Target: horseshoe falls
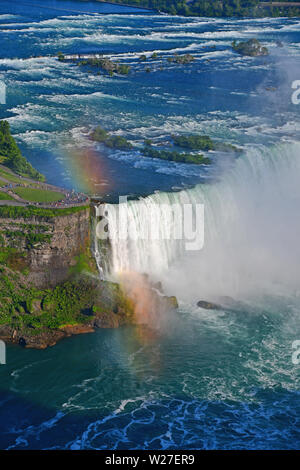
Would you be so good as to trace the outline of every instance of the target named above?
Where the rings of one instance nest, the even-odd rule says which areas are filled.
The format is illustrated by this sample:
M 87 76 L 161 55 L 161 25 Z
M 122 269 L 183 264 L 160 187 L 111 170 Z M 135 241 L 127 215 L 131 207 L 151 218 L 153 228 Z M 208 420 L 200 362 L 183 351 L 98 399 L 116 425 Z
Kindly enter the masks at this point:
M 220 296 L 228 295 L 238 299 L 255 298 L 265 295 L 297 295 L 299 291 L 300 268 L 299 264 L 300 250 L 298 239 L 300 228 L 299 212 L 300 192 L 300 143 L 290 144 L 280 144 L 269 147 L 260 146 L 250 149 L 223 173 L 218 182 L 197 185 L 193 188 L 177 192 L 159 192 L 142 199 L 125 202 L 119 210 L 127 212 L 126 229 L 121 225 L 122 217 L 110 217 L 110 205 L 105 205 L 102 210 L 107 212 L 107 223 L 110 242 L 110 270 L 113 275 L 123 271 L 135 271 L 148 274 L 158 281 L 163 281 L 170 293 L 175 292 L 187 301 L 201 297 L 215 300 Z M 186 250 L 187 239 L 176 239 L 171 233 L 184 233 L 184 206 L 190 206 L 195 220 L 197 204 L 204 206 L 204 247 Z M 202 225 L 197 229 L 201 231 Z
M 295 343 L 300 340 L 300 116 L 300 105 L 292 104 L 293 82 L 300 79 L 300 18 L 205 18 L 161 15 L 98 2 L 79 2 L 71 0 L 0 1 L 0 79 L 7 87 L 6 103 L 0 105 L 0 119 L 6 119 L 21 150 L 35 168 L 45 175 L 49 183 L 88 194 L 97 208 L 92 220 L 93 250 L 101 278 L 119 282 L 120 275 L 146 279 L 162 294 L 177 297 L 179 309 L 159 315 L 157 323 L 149 325 L 136 324 L 113 328 L 99 328 L 93 333 L 69 337 L 43 351 L 7 345 L 6 365 L 0 365 L 0 449 L 128 450 L 259 449 L 300 449 L 299 363 Z M 213 151 L 202 152 L 211 159 L 211 165 L 196 165 L 145 157 L 141 152 L 145 140 L 151 140 L 154 148 L 172 149 L 172 136 L 209 135 L 214 142 L 230 144 L 242 149 L 240 153 Z M 131 67 L 129 75 L 110 75 L 56 59 L 58 51 L 67 54 L 105 54 L 109 59 Z M 243 41 L 256 38 L 271 52 L 267 57 L 246 57 L 233 52 L 232 41 Z M 113 149 L 89 138 L 97 125 L 114 137 L 124 137 L 133 145 L 129 149 Z M 198 249 L 186 249 L 193 240 L 186 231 L 180 238 L 187 211 L 198 230 Z M 184 65 L 173 62 L 174 55 L 193 54 L 194 61 Z M 106 221 L 108 241 L 98 239 L 98 222 Z M 126 213 L 127 221 L 119 224 L 117 215 Z

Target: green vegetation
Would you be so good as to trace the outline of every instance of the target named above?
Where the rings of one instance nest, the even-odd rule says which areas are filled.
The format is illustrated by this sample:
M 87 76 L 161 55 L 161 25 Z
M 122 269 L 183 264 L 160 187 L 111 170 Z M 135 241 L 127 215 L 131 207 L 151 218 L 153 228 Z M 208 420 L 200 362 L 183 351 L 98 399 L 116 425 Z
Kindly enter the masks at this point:
M 195 57 L 193 55 L 189 54 L 183 54 L 179 55 L 178 53 L 173 54 L 175 55 L 170 56 L 167 58 L 167 62 L 176 64 L 181 65 L 186 65 L 194 61 Z M 151 59 L 155 60 L 158 58 L 158 54 L 155 52 L 148 58 Z M 146 61 L 147 59 L 146 55 L 141 55 L 139 58 L 140 61 Z M 149 71 L 148 67 L 144 70 Z
M 175 146 L 194 151 L 200 150 L 204 151 L 217 150 L 225 152 L 241 152 L 242 150 L 230 144 L 222 143 L 216 143 L 208 136 L 197 135 L 181 136 L 172 135 L 172 139 Z M 159 158 L 165 160 L 184 163 L 199 164 L 210 164 L 211 162 L 210 158 L 199 154 L 191 153 L 185 153 L 174 150 L 157 149 L 153 148 L 151 140 L 144 140 L 144 147 L 142 150 L 142 154 L 147 157 L 154 158 Z
M 89 66 L 102 69 L 103 70 L 107 72 L 111 75 L 115 73 L 123 75 L 125 75 L 129 74 L 130 70 L 130 66 L 124 64 L 120 64 L 112 61 L 109 59 L 102 56 L 101 58 L 89 58 L 78 62 L 78 65 L 83 66 Z
M 6 166 L 14 171 L 18 174 L 25 176 L 30 177 L 37 180 L 44 180 L 44 176 L 40 174 L 37 170 L 35 170 L 22 154 L 15 141 L 10 131 L 10 127 L 8 122 L 3 119 L 0 123 L 0 159 Z
M 4 192 L 0 191 L 0 200 L 14 200 L 14 198 L 8 194 Z
M 132 316 L 133 311 L 132 305 L 118 285 L 108 282 L 100 282 L 87 279 L 72 279 L 63 283 L 52 289 L 37 289 L 27 283 L 24 277 L 5 267 L 0 267 L 0 328 L 4 326 L 9 328 L 10 336 L 14 330 L 27 338 L 36 338 L 40 335 L 41 341 L 35 344 L 45 344 L 45 339 L 42 335 L 68 326 L 92 324 L 98 313 L 108 316 L 115 317 L 116 312 L 124 318 Z
M 217 0 L 213 1 L 203 0 L 193 0 L 187 4 L 184 0 L 112 0 L 116 3 L 148 8 L 171 14 L 171 15 L 194 16 L 221 17 L 242 17 L 246 16 L 257 17 L 272 16 L 270 17 L 287 16 L 300 16 L 300 7 L 288 7 L 289 2 L 294 0 L 287 0 L 284 2 L 287 6 L 274 7 L 271 2 L 261 4 L 260 0 Z
M 2 177 L 7 181 L 10 183 L 15 183 L 17 184 L 24 183 L 24 180 L 12 173 L 7 170 L 5 170 L 2 168 L 0 168 L 0 177 Z M 0 185 L 4 185 L 8 183 L 0 181 Z
M 80 60 L 80 56 L 75 55 L 77 56 L 70 59 L 73 62 L 78 66 L 89 66 L 97 69 L 97 75 L 101 75 L 100 69 L 105 72 L 110 76 L 114 76 L 115 73 L 123 75 L 127 75 L 131 72 L 131 67 L 125 63 L 121 64 L 119 61 L 115 61 L 115 62 L 104 56 L 98 57 L 91 57 L 84 59 Z M 191 63 L 195 60 L 194 56 L 190 54 L 181 54 L 175 53 L 175 54 L 166 58 L 167 62 L 179 65 L 187 65 Z M 141 54 L 138 59 L 141 63 L 142 62 L 156 61 L 159 56 L 157 52 L 153 52 L 148 58 L 145 54 Z M 64 54 L 60 52 L 57 57 L 61 61 L 65 60 Z M 145 67 L 145 72 L 151 72 L 150 67 Z M 163 71 L 162 63 L 161 61 L 159 69 Z M 92 74 L 93 70 L 92 69 L 88 69 L 87 72 Z
M 209 136 L 195 135 L 183 136 L 179 136 L 173 135 L 172 138 L 175 145 L 182 148 L 193 150 L 200 150 L 204 151 L 215 150 L 226 152 L 233 152 L 240 153 L 242 150 L 230 144 L 214 142 Z
M 132 144 L 124 137 L 120 136 L 110 136 L 105 142 L 106 145 L 111 148 L 123 150 L 129 150 L 133 148 Z
M 76 213 L 90 208 L 87 204 L 86 206 L 82 206 L 57 209 L 43 208 L 32 206 L 20 207 L 22 206 L 0 206 L 0 218 L 12 218 L 10 219 L 19 218 L 23 218 L 23 219 L 35 217 L 39 217 L 43 219 L 47 219 L 55 217 L 68 215 Z
M 19 196 L 25 200 L 32 202 L 38 202 L 45 203 L 56 202 L 64 199 L 65 195 L 63 193 L 47 190 L 39 189 L 24 187 L 17 187 L 19 188 L 14 188 L 14 192 Z
M 200 164 L 210 164 L 212 160 L 202 155 L 186 153 L 182 153 L 175 151 L 159 150 L 152 148 L 153 147 L 148 145 L 143 148 L 142 153 L 144 156 L 152 158 L 157 158 L 165 160 L 183 163 Z
M 48 231 L 52 231 L 52 227 L 44 224 L 34 224 L 14 223 L 11 220 L 10 223 L 4 222 L 0 222 L 0 264 L 4 264 L 8 266 L 12 269 L 20 270 L 24 269 L 24 262 L 28 255 L 28 250 L 42 243 L 50 244 L 51 240 L 53 234 Z M 21 268 L 20 265 L 20 259 L 21 261 Z
M 230 144 L 213 142 L 209 136 L 196 135 L 180 136 L 173 135 L 172 138 L 175 146 L 194 151 L 200 150 L 204 151 L 215 150 L 226 152 L 240 152 L 242 150 Z M 179 152 L 175 150 L 157 149 L 152 146 L 152 142 L 149 138 L 144 141 L 144 146 L 141 152 L 144 156 L 152 158 L 157 158 L 165 160 L 184 163 L 201 164 L 210 164 L 211 162 L 210 158 L 197 154 Z M 134 148 L 132 144 L 123 137 L 117 136 L 110 136 L 108 132 L 99 126 L 97 126 L 91 136 L 93 140 L 103 143 L 111 148 L 126 150 Z
M 64 61 L 65 57 L 63 53 L 62 52 L 58 52 L 57 56 L 59 61 Z
M 81 253 L 81 254 L 75 257 L 76 263 L 76 264 L 69 269 L 69 273 L 70 275 L 74 275 L 90 271 L 90 260 L 89 256 L 85 253 Z
M 188 64 L 194 61 L 195 59 L 195 57 L 190 54 L 178 55 L 180 54 L 175 53 L 173 57 L 169 57 L 168 60 L 169 62 L 173 62 L 177 64 Z
M 206 136 L 196 135 L 192 135 L 188 136 L 172 136 L 175 145 L 192 150 L 201 150 L 206 151 L 215 149 L 214 148 L 214 144 L 210 137 Z
M 6 247 L 2 246 L 0 250 L 0 265 L 4 265 L 8 267 L 13 270 L 20 271 L 20 272 L 24 270 L 27 266 L 27 254 L 25 251 L 21 251 L 19 248 L 11 247 Z M 3 240 L 2 234 L 1 236 L 2 240 Z
M 18 246 L 20 240 L 24 239 L 26 246 L 26 248 L 31 248 L 35 245 L 41 243 L 50 243 L 51 239 L 51 234 L 37 233 L 33 231 L 29 232 L 20 231 L 16 230 L 15 231 L 11 230 L 10 231 L 6 230 L 2 233 L 11 241 L 16 241 Z
M 30 335 L 39 333 L 42 329 L 49 328 L 51 329 L 60 327 L 67 324 L 72 325 L 89 321 L 89 316 L 82 312 L 87 308 L 92 309 L 92 305 L 95 294 L 93 286 L 84 282 L 67 282 L 59 286 L 52 290 L 40 290 L 24 285 L 20 282 L 16 282 L 18 278 L 12 279 L 11 276 L 6 274 L 6 270 L 2 268 L 0 283 L 1 290 L 0 295 L 1 312 L 0 313 L 0 325 L 7 324 L 12 325 L 14 329 L 19 330 Z
M 33 224 L 17 223 L 13 223 L 13 226 L 20 230 L 25 231 L 37 231 L 42 233 L 47 232 L 51 229 L 51 225 L 41 224 Z M 4 224 L 1 221 L 0 226 L 0 231 L 1 231 Z
M 94 130 L 92 134 L 93 141 L 94 140 L 98 142 L 105 143 L 109 136 L 108 132 L 99 126 L 97 126 Z
M 241 55 L 254 57 L 259 56 L 265 56 L 269 54 L 268 50 L 267 48 L 262 46 L 260 42 L 256 39 L 250 39 L 250 40 L 243 42 L 239 42 L 233 41 L 232 46 L 233 50 Z
M 125 138 L 121 136 L 110 136 L 108 132 L 99 126 L 97 126 L 93 132 L 91 136 L 93 140 L 98 141 L 96 142 L 104 143 L 107 147 L 122 150 L 129 150 L 133 148 L 132 144 Z

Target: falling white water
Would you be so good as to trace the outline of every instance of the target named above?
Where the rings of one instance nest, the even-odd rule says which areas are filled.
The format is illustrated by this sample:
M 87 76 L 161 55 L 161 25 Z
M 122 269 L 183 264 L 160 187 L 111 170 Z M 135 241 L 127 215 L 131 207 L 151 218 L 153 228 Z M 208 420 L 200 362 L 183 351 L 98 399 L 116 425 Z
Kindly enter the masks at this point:
M 113 275 L 121 271 L 133 271 L 150 274 L 154 279 L 161 280 L 168 291 L 186 300 L 201 298 L 216 298 L 221 295 L 228 295 L 239 299 L 260 294 L 293 295 L 298 293 L 300 278 L 300 220 L 299 216 L 300 202 L 300 144 L 285 143 L 272 148 L 259 147 L 250 149 L 247 154 L 236 161 L 233 167 L 225 170 L 220 182 L 198 185 L 193 189 L 171 193 L 158 193 L 137 201 L 130 201 L 127 205 L 129 225 L 139 234 L 146 229 L 150 231 L 153 225 L 153 217 L 149 217 L 150 211 L 154 210 L 156 227 L 161 236 L 159 240 L 133 239 L 119 240 L 117 231 L 125 229 L 116 224 L 107 211 L 111 249 L 110 269 Z M 184 240 L 170 240 L 163 236 L 168 229 L 182 223 L 181 218 L 165 210 L 166 205 L 191 203 L 195 205 L 203 202 L 205 209 L 205 238 L 204 249 L 197 251 L 186 251 Z
M 108 221 L 110 243 L 111 247 L 110 262 L 110 271 L 114 274 L 126 271 L 134 271 L 159 276 L 168 269 L 176 258 L 183 256 L 185 248 L 189 241 L 184 232 L 184 220 L 185 216 L 184 205 L 191 209 L 192 215 L 192 220 L 204 223 L 199 216 L 199 212 L 194 211 L 197 202 L 193 197 L 193 193 L 184 191 L 175 193 L 158 193 L 136 201 L 130 201 L 113 206 L 108 204 L 101 207 L 101 213 L 105 213 Z M 126 213 L 126 218 L 120 217 L 121 212 Z M 112 209 L 116 210 L 117 216 L 115 218 Z
M 97 219 L 94 217 L 92 220 L 92 234 L 93 238 L 92 247 L 92 251 L 95 259 L 99 274 L 101 280 L 105 279 L 104 266 L 104 261 L 101 255 L 101 251 L 96 234 L 96 229 Z

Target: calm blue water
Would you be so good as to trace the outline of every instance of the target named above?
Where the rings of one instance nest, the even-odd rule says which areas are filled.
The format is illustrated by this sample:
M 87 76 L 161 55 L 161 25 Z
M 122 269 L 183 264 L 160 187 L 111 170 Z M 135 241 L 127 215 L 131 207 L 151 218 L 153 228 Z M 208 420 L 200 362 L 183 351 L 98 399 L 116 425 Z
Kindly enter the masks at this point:
M 40 2 L 27 2 L 0 1 L 0 79 L 7 84 L 7 104 L 0 107 L 0 117 L 8 119 L 18 143 L 30 161 L 54 183 L 86 190 L 104 197 L 121 194 L 144 194 L 159 190 L 180 189 L 222 175 L 224 156 L 214 155 L 214 165 L 210 168 L 156 161 L 142 157 L 137 150 L 129 152 L 109 151 L 90 142 L 86 134 L 97 124 L 118 135 L 123 135 L 139 146 L 146 137 L 163 143 L 173 134 L 206 133 L 217 140 L 227 141 L 249 150 L 294 145 L 300 138 L 299 108 L 291 103 L 291 82 L 299 78 L 300 38 L 299 19 L 227 20 L 159 16 L 109 5 L 64 1 L 43 1 L 44 8 L 31 6 Z M 300 445 L 299 408 L 299 366 L 292 364 L 292 342 L 300 337 L 298 292 L 288 298 L 278 290 L 276 299 L 259 300 L 238 311 L 206 312 L 196 308 L 193 300 L 181 299 L 179 312 L 168 320 L 168 327 L 156 332 L 140 327 L 128 327 L 116 331 L 106 330 L 71 338 L 46 351 L 31 351 L 9 346 L 7 365 L 0 368 L 1 448 L 40 449 L 137 449 L 199 448 L 214 449 L 296 449 Z M 54 56 L 59 51 L 66 53 L 104 52 L 114 59 L 131 64 L 133 72 L 127 77 L 96 75 L 74 65 L 58 62 Z M 263 58 L 241 58 L 230 50 L 231 41 L 257 37 L 270 48 L 271 56 Z M 171 65 L 166 59 L 175 52 L 193 54 L 197 61 L 185 67 Z M 159 60 L 151 63 L 151 74 L 137 58 L 142 53 L 151 54 L 155 51 L 160 54 Z M 283 49 L 275 45 L 278 39 L 284 43 Z

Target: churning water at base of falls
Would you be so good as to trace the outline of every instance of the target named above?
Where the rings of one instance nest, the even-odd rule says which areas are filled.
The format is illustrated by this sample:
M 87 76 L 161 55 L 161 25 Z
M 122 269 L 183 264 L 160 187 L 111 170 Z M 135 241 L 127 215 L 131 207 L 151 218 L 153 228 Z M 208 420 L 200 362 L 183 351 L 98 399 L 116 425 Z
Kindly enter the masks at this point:
M 177 295 L 180 309 L 167 317 L 160 327 L 138 325 L 68 338 L 52 348 L 40 351 L 7 346 L 7 365 L 0 367 L 0 447 L 14 449 L 294 449 L 300 446 L 299 366 L 292 362 L 293 342 L 300 339 L 299 264 L 299 108 L 291 103 L 291 82 L 299 78 L 299 18 L 252 19 L 188 18 L 156 15 L 114 14 L 120 6 L 77 2 L 44 0 L 44 9 L 20 1 L 0 1 L 0 79 L 7 84 L 7 103 L 0 106 L 0 117 L 8 119 L 13 133 L 25 155 L 53 183 L 107 197 L 121 194 L 150 195 L 142 200 L 129 202 L 132 223 L 139 230 L 148 226 L 147 209 L 153 203 L 203 203 L 205 210 L 205 241 L 203 250 L 186 253 L 182 243 L 166 241 L 148 244 L 143 241 L 125 245 L 114 241 L 109 262 L 111 276 L 130 270 L 149 274 L 153 280 L 162 282 L 166 293 Z M 209 134 L 215 141 L 232 143 L 244 149 L 243 155 L 232 160 L 211 152 L 213 163 L 210 167 L 181 164 L 143 157 L 137 149 L 146 137 L 162 145 L 174 134 Z M 80 67 L 57 61 L 55 57 L 60 50 L 66 53 L 105 52 L 111 59 L 132 65 L 132 73 L 125 77 L 98 75 Z M 114 134 L 128 138 L 136 147 L 129 151 L 111 151 L 91 142 L 87 134 L 98 123 Z M 231 50 L 231 41 L 256 37 L 270 49 L 270 57 L 241 58 Z M 219 310 L 206 311 L 196 306 L 197 300 L 217 300 L 222 296 L 232 296 L 236 302 Z M 188 66 L 177 67 L 167 60 L 176 53 L 193 53 L 195 61 Z M 160 55 L 149 74 L 138 56 L 155 52 Z M 172 216 L 158 210 L 158 229 L 162 232 L 172 224 Z M 93 15 L 76 13 L 83 6 Z M 276 41 L 283 41 L 284 48 L 277 47 Z M 52 9 L 59 4 L 65 11 Z
M 277 299 L 261 308 L 251 307 L 244 309 L 206 312 L 193 306 L 180 308 L 165 331 L 154 332 L 139 325 L 113 330 L 98 330 L 94 333 L 70 338 L 45 351 L 25 350 L 15 347 L 8 347 L 8 364 L 1 371 L 1 427 L 0 442 L 1 448 L 22 449 L 298 449 L 300 445 L 299 370 L 291 361 L 292 341 L 299 336 L 299 305 L 291 300 L 287 305 L 284 299 Z

